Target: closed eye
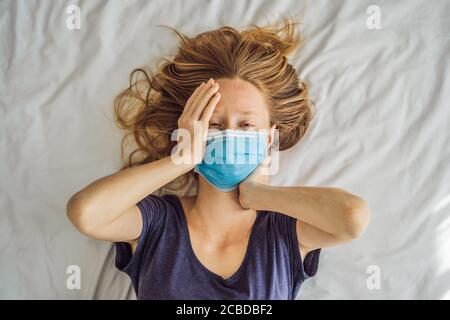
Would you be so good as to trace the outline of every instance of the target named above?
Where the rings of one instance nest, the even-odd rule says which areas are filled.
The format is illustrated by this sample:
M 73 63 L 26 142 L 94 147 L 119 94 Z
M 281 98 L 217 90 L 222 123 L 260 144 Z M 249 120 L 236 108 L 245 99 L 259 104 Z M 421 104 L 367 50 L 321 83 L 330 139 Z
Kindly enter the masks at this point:
M 246 128 L 251 128 L 255 126 L 251 123 L 241 123 L 240 126 Z
M 219 123 L 211 122 L 213 123 L 209 123 L 209 126 L 212 127 L 219 127 L 222 125 Z

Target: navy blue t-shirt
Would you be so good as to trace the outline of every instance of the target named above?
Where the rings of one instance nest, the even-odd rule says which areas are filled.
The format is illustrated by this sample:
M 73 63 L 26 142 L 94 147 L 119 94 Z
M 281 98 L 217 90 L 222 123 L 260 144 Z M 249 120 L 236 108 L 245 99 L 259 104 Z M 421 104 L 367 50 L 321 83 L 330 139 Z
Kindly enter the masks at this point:
M 278 300 L 295 299 L 302 283 L 317 272 L 320 249 L 310 251 L 306 256 L 302 265 L 296 230 L 296 219 L 280 213 L 268 211 L 257 211 L 257 217 L 253 226 L 243 262 L 236 272 L 230 277 L 225 279 L 206 268 L 195 255 L 190 242 L 186 218 L 180 200 L 174 195 L 157 196 L 149 195 L 137 204 L 142 214 L 143 228 L 135 253 L 131 253 L 131 246 L 125 242 L 116 242 L 116 267 L 130 276 L 134 288 L 138 299 L 241 299 L 245 300 L 266 299 Z

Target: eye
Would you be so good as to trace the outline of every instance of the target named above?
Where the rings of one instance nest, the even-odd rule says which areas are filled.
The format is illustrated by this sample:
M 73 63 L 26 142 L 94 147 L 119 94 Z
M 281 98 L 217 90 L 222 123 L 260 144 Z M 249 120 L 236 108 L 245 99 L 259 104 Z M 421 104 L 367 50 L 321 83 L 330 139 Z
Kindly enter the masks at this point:
M 246 122 L 244 122 L 240 124 L 241 127 L 246 128 L 250 128 L 255 127 L 252 123 Z
M 210 122 L 209 125 L 211 127 L 219 127 L 222 125 L 220 123 L 214 122 Z

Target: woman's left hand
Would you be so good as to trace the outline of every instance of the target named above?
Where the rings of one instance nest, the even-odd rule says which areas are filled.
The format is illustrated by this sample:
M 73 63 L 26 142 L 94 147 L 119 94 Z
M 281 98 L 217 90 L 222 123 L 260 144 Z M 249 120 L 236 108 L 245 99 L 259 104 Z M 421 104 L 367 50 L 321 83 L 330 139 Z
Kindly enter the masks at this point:
M 239 184 L 239 201 L 242 207 L 248 209 L 246 208 L 251 208 L 250 199 L 250 192 L 255 191 L 259 186 L 264 185 L 269 185 L 269 174 L 270 156 L 267 156 L 263 162 L 245 179 Z

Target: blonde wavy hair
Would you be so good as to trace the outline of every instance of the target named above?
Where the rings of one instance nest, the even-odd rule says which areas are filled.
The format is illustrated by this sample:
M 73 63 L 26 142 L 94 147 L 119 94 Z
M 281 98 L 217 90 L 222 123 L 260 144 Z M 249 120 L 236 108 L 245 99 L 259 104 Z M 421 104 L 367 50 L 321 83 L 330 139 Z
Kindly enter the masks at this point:
M 122 165 L 121 170 L 157 160 L 170 155 L 177 141 L 171 141 L 171 134 L 177 127 L 177 121 L 182 112 L 187 101 L 197 86 L 211 78 L 239 78 L 255 85 L 265 97 L 269 107 L 271 125 L 275 124 L 279 132 L 279 151 L 291 148 L 305 135 L 313 116 L 313 103 L 309 95 L 309 87 L 304 81 L 300 80 L 294 68 L 288 61 L 287 56 L 300 47 L 303 40 L 296 31 L 297 23 L 292 22 L 287 18 L 283 18 L 281 25 L 269 25 L 262 27 L 253 24 L 248 26 L 241 31 L 229 26 L 201 33 L 194 37 L 189 37 L 170 27 L 176 34 L 180 42 L 178 52 L 172 60 L 162 58 L 162 63 L 155 74 L 145 68 L 134 69 L 130 76 L 130 86 L 116 97 L 114 108 L 116 121 L 120 128 L 125 131 L 121 146 Z M 192 171 L 169 184 L 165 189 L 175 192 L 197 177 Z

